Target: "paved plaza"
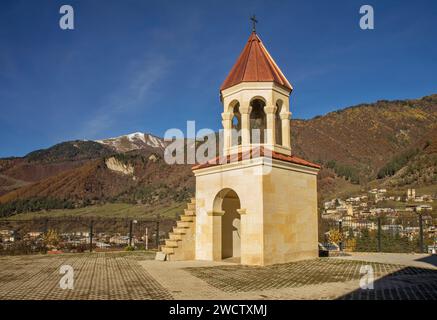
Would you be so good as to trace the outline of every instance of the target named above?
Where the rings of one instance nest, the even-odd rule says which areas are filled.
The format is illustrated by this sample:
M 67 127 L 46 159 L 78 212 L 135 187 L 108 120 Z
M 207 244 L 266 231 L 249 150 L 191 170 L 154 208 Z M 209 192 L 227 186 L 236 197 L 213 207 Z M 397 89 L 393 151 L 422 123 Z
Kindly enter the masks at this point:
M 121 299 L 125 300 L 146 299 L 172 299 L 171 294 L 147 273 L 145 269 L 140 266 L 137 259 L 150 258 L 147 256 L 128 253 L 86 253 L 82 254 L 41 255 L 0 257 L 0 299 L 75 299 L 86 300 Z M 62 265 L 69 265 L 73 267 L 74 273 L 74 289 L 61 289 L 59 283 L 63 275 L 59 273 Z
M 355 254 L 347 257 L 325 258 L 263 267 L 243 266 L 229 262 L 184 261 L 176 262 L 153 261 L 153 254 L 141 252 L 120 252 L 118 253 L 96 253 L 0 257 L 0 299 L 81 299 L 89 300 L 112 299 L 212 299 L 216 300 L 223 299 L 437 299 L 437 270 L 435 257 L 423 255 L 381 254 Z M 372 267 L 375 279 L 373 290 L 360 290 L 360 269 L 364 264 Z M 59 283 L 62 276 L 59 268 L 63 265 L 71 265 L 74 270 L 74 289 L 61 289 Z

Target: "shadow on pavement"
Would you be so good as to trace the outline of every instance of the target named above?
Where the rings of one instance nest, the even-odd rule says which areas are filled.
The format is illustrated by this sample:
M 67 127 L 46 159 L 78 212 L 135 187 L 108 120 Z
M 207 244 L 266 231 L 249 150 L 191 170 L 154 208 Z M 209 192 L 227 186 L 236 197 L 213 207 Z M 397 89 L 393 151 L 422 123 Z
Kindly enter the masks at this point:
M 437 300 L 437 270 L 424 268 L 410 267 L 406 267 L 404 268 L 384 276 L 378 279 L 373 282 L 373 289 L 358 289 L 339 297 L 340 300 Z M 364 274 L 361 279 L 366 276 Z M 375 273 L 375 278 L 378 276 Z
M 431 265 L 435 267 L 437 267 L 437 255 L 429 255 L 429 256 L 417 259 L 414 261 L 418 261 L 426 263 Z

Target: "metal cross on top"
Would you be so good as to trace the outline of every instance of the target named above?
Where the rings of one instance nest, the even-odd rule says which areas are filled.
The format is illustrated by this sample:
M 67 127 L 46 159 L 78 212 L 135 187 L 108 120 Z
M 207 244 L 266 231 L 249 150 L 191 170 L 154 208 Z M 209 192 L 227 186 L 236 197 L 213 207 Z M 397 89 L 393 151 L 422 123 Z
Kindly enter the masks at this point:
M 256 33 L 256 23 L 258 23 L 257 19 L 256 21 L 256 16 L 254 15 L 249 19 L 251 20 L 253 25 L 252 27 L 252 31 Z

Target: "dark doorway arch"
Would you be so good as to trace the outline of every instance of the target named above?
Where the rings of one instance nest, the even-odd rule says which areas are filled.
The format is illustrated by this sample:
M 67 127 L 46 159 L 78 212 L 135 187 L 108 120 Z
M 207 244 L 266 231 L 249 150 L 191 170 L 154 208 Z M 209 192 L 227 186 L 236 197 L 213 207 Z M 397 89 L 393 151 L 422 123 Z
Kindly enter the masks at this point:
M 276 138 L 275 144 L 280 145 L 282 145 L 282 121 L 280 116 L 282 109 L 283 104 L 282 100 L 278 100 L 278 101 L 276 104 L 275 121 L 275 140 Z
M 233 110 L 232 127 L 233 130 L 231 140 L 231 144 L 232 146 L 237 145 L 241 145 L 242 140 L 241 135 L 241 114 L 239 110 L 239 103 L 238 103 L 234 106 Z M 236 135 L 236 136 L 233 135 L 237 134 Z
M 250 104 L 252 108 L 250 115 L 250 133 L 251 143 L 259 144 L 263 144 L 265 139 L 265 131 L 267 127 L 266 120 L 266 115 L 264 109 L 265 105 L 266 105 L 264 101 L 260 99 L 254 99 Z
M 214 211 L 221 211 L 223 212 L 221 224 L 221 247 L 222 259 L 241 256 L 241 249 L 240 216 L 237 210 L 241 208 L 240 200 L 236 192 L 229 188 L 227 188 L 220 191 L 217 195 L 214 201 Z

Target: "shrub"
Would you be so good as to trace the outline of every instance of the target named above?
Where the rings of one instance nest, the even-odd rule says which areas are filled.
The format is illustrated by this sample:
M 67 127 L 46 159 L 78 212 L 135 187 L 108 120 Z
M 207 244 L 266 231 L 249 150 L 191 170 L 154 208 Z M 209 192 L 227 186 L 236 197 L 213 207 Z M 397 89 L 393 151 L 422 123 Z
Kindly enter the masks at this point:
M 410 149 L 400 155 L 396 156 L 389 161 L 385 166 L 380 169 L 377 175 L 377 179 L 381 179 L 385 177 L 394 175 L 397 171 L 403 167 L 414 157 L 418 154 L 419 150 L 420 149 Z
M 44 242 L 47 246 L 55 247 L 59 244 L 60 240 L 60 238 L 57 232 L 56 231 L 51 229 L 45 234 L 43 238 Z
M 65 199 L 60 199 L 48 197 L 36 197 L 34 198 L 24 199 L 20 199 L 0 204 L 0 217 L 7 217 L 16 214 L 24 212 L 31 212 L 43 210 L 60 209 L 73 208 L 74 206 L 73 202 Z
M 330 243 L 339 244 L 342 240 L 343 242 L 343 234 L 337 229 L 331 229 L 330 231 L 329 229 L 329 234 L 328 239 Z

